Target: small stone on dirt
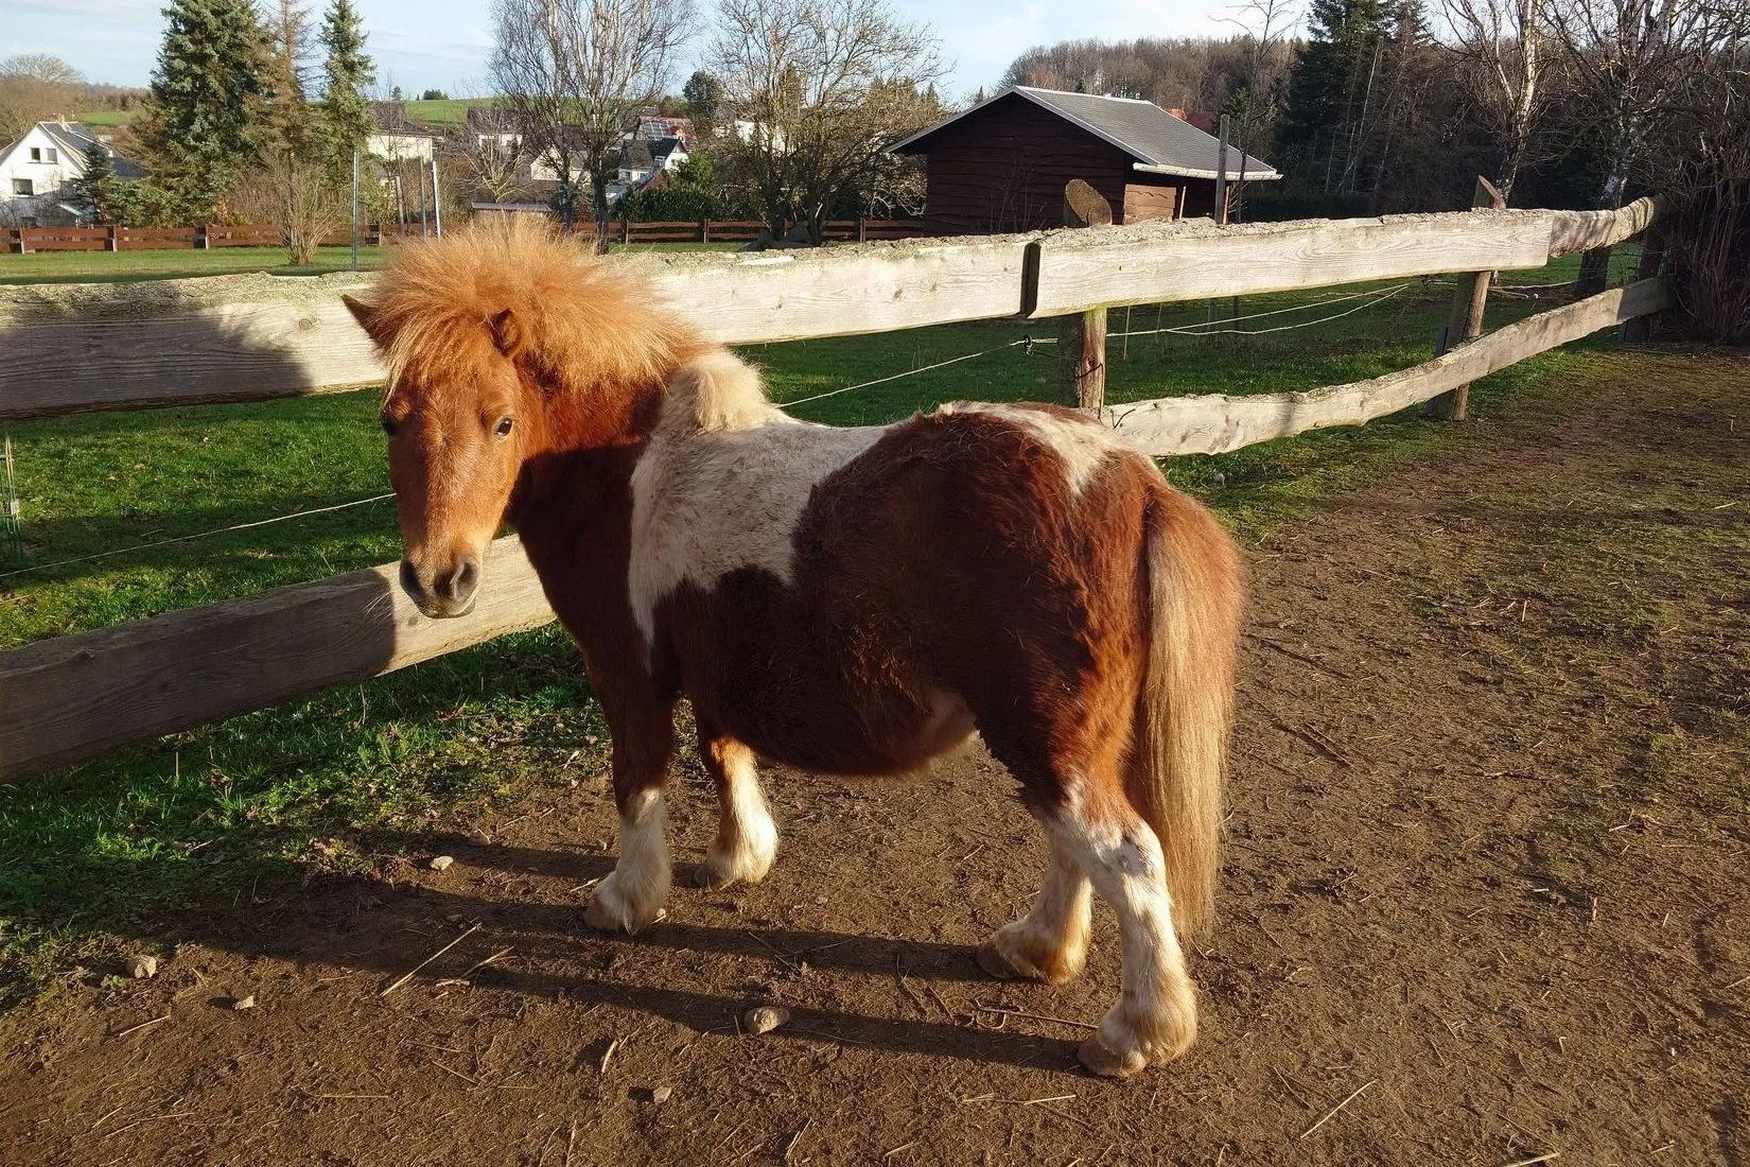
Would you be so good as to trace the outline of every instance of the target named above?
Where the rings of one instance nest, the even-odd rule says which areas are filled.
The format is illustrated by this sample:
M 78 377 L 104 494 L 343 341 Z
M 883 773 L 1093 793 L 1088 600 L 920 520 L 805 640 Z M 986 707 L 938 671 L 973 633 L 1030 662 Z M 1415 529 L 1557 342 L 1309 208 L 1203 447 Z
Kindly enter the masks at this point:
M 651 1093 L 651 1100 L 653 1104 L 660 1104 L 664 1103 L 671 1097 L 673 1092 L 672 1087 L 665 1085 L 655 1088 Z
M 433 858 L 429 861 L 429 866 L 432 870 L 440 872 L 447 870 L 454 862 L 453 857 L 448 855 L 441 855 Z
M 758 1036 L 776 1029 L 788 1022 L 791 1016 L 790 1011 L 782 1006 L 759 1006 L 749 1010 L 743 1015 L 742 1022 L 744 1031 L 751 1035 Z
M 256 1001 L 254 995 L 248 995 L 233 1000 L 230 1007 L 234 1010 L 239 1011 L 252 1009 L 256 1007 Z
M 136 979 L 148 979 L 155 976 L 158 970 L 158 963 L 156 957 L 144 954 L 136 954 L 127 958 L 126 965 L 129 975 Z

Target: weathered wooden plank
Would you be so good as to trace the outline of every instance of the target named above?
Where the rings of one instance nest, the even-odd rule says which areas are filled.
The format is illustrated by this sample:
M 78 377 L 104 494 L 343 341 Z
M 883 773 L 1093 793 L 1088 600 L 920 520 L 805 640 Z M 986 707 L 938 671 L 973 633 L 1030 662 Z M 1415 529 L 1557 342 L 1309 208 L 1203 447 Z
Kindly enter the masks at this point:
M 1547 262 L 1553 213 L 1538 211 L 1470 212 L 1343 220 L 1316 220 L 1218 227 L 1201 219 L 1049 234 L 1039 245 L 1039 286 L 1032 316 L 1062 315 L 1096 306 L 1166 302 L 1282 291 L 1374 280 L 1489 269 L 1536 268 Z
M 41 285 L 0 288 L 0 344 L 10 359 L 0 363 L 0 420 L 87 410 L 181 403 L 251 400 L 336 390 L 378 381 L 383 373 L 369 342 L 340 303 L 340 293 L 368 290 L 370 276 L 349 273 L 308 279 L 252 275 L 134 284 Z M 950 240 L 924 239 L 754 253 L 647 253 L 614 261 L 651 280 L 659 297 L 669 302 L 716 340 L 738 344 L 864 333 L 1011 315 L 1021 309 L 1026 246 L 1035 236 L 1015 235 Z
M 1552 258 L 1617 244 L 1646 230 L 1657 218 L 1662 209 L 1661 201 L 1652 197 L 1643 197 L 1621 208 L 1614 210 L 1544 212 L 1552 217 L 1552 230 L 1550 254 Z
M 1648 279 L 1516 322 L 1413 368 L 1364 381 L 1296 393 L 1244 396 L 1214 395 L 1157 399 L 1107 408 L 1102 417 L 1140 449 L 1157 456 L 1227 452 L 1260 442 L 1332 426 L 1361 424 L 1427 400 L 1537 354 L 1634 317 L 1658 311 L 1666 306 L 1667 288 L 1660 279 Z
M 394 564 L 106 629 L 48 640 L 0 655 L 0 779 L 8 779 L 87 759 L 110 749 L 268 706 L 340 683 L 359 681 L 552 620 L 538 581 L 516 538 L 505 538 L 489 548 L 480 602 L 469 617 L 433 621 L 419 614 L 395 581 Z

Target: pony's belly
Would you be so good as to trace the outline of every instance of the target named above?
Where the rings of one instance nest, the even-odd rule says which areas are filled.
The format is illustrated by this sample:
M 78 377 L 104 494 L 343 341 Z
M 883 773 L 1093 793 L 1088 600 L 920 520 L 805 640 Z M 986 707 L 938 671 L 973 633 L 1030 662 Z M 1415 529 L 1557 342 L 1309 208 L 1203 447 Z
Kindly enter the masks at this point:
M 840 699 L 820 701 L 808 716 L 774 716 L 771 708 L 724 708 L 726 729 L 769 760 L 807 770 L 846 775 L 896 775 L 920 769 L 932 759 L 962 746 L 977 729 L 970 708 L 957 695 L 936 690 L 922 702 L 899 693 L 851 690 Z

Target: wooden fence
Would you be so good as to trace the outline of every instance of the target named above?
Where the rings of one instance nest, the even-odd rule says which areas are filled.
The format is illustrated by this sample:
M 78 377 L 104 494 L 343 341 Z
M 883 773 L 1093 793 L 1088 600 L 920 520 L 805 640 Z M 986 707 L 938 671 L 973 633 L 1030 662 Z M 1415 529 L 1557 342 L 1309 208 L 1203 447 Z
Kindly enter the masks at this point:
M 0 228 L 0 250 L 16 253 L 59 251 L 115 251 L 280 246 L 280 228 L 270 224 L 208 224 L 188 227 L 150 228 L 117 226 Z M 758 238 L 766 225 L 760 221 L 671 221 L 637 222 L 616 219 L 609 226 L 610 239 L 622 243 L 693 242 L 749 242 Z M 824 225 L 823 238 L 831 242 L 886 240 L 917 237 L 925 233 L 919 220 L 831 220 Z M 372 223 L 361 226 L 360 245 L 375 246 L 421 236 L 426 230 L 418 223 Z M 321 242 L 326 246 L 348 246 L 352 241 L 350 225 L 325 235 Z M 597 231 L 594 222 L 580 223 L 576 233 L 592 239 Z
M 747 343 L 866 333 L 987 318 L 1061 316 L 1105 306 L 1263 293 L 1368 280 L 1543 266 L 1550 258 L 1628 239 L 1653 221 L 1654 203 L 1644 200 L 1616 212 L 1487 211 L 1225 227 L 1193 222 L 758 253 L 648 254 L 627 261 L 650 277 L 662 295 L 717 341 Z M 90 757 L 104 750 L 387 672 L 552 619 L 537 580 L 513 537 L 492 546 L 480 603 L 469 617 L 435 622 L 418 615 L 396 587 L 394 564 L 0 653 L 0 776 L 18 776 Z M 0 328 L 12 359 L 0 368 L 0 419 L 171 403 L 244 400 L 331 391 L 380 380 L 377 358 L 337 298 L 369 281 L 352 273 L 312 279 L 241 276 L 154 284 L 0 288 Z M 1101 416 L 1140 448 L 1159 455 L 1223 451 L 1324 426 L 1361 423 L 1437 396 L 1508 364 L 1666 306 L 1665 285 L 1652 278 L 1522 320 L 1411 369 L 1370 380 L 1295 394 L 1167 398 L 1105 408 Z

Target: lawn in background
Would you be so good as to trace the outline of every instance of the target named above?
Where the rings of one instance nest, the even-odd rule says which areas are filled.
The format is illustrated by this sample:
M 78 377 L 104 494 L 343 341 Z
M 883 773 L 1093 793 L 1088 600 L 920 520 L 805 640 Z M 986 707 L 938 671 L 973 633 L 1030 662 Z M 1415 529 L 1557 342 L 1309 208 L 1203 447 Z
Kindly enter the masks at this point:
M 568 640 L 551 628 L 498 640 L 402 672 L 135 747 L 56 775 L 0 788 L 0 1003 L 50 990 L 71 967 L 112 956 L 126 918 L 253 888 L 281 886 L 321 870 L 358 870 L 391 864 L 428 829 L 465 829 L 487 809 L 603 770 L 608 739 Z M 90 415 L 13 426 L 25 535 L 38 564 L 375 495 L 388 489 L 374 392 L 284 401 Z M 0 648 L 389 561 L 400 552 L 390 503 L 373 504 L 0 580 Z M 1252 337 L 1116 336 L 1109 343 L 1109 394 L 1114 402 L 1178 393 L 1284 391 L 1360 379 L 1425 361 L 1452 296 L 1449 282 L 1417 281 L 1389 300 L 1313 327 Z M 798 417 L 841 424 L 889 421 L 948 398 L 1037 399 L 1053 395 L 1055 349 L 1011 342 L 1055 336 L 1054 324 L 999 322 L 746 348 L 744 354 L 765 367 L 776 400 L 792 401 L 975 351 L 988 356 L 796 407 Z M 1225 454 L 1168 460 L 1171 479 L 1205 498 L 1246 541 L 1406 459 L 1476 438 L 1477 428 L 1428 422 L 1415 409 L 1363 428 L 1325 430 Z M 1561 371 L 1586 360 L 1582 346 L 1530 360 L 1479 383 L 1471 399 L 1482 424 L 1561 393 Z M 1112 312 L 1113 333 L 1188 325 L 1233 314 L 1232 300 Z M 1353 289 L 1242 298 L 1240 315 L 1318 303 Z M 1541 293 L 1491 301 L 1489 328 L 1561 302 Z M 1239 325 L 1252 328 L 1323 317 L 1356 306 L 1350 301 Z M 1542 273 L 1516 273 L 1525 285 L 1571 276 L 1572 260 Z
M 320 247 L 314 264 L 294 267 L 286 262 L 286 250 L 276 247 L 225 247 L 202 250 L 190 249 L 124 251 L 59 251 L 0 255 L 0 285 L 23 285 L 41 283 L 129 282 L 261 272 L 292 276 L 321 274 L 352 269 L 351 247 Z M 371 269 L 382 263 L 382 247 L 360 247 L 360 268 Z

